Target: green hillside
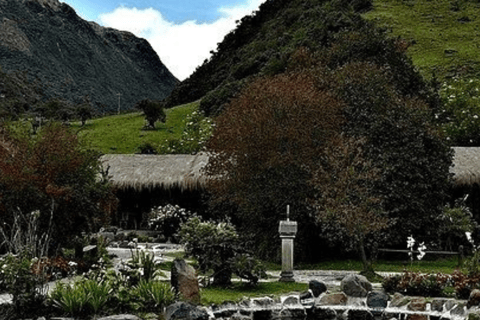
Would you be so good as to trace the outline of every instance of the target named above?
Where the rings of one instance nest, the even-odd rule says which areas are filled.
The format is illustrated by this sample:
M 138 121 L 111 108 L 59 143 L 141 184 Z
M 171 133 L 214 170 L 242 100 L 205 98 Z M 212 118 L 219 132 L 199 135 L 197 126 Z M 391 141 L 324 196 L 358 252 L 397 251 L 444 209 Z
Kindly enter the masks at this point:
M 156 130 L 150 130 L 143 129 L 145 124 L 145 117 L 140 112 L 103 117 L 88 121 L 84 128 L 78 123 L 73 124 L 74 128 L 78 128 L 81 135 L 85 136 L 90 145 L 94 148 L 106 154 L 110 153 L 129 154 L 139 152 L 140 146 L 150 145 L 157 149 L 167 140 L 171 141 L 180 140 L 187 124 L 187 120 L 198 107 L 198 101 L 166 110 L 167 119 L 165 123 L 156 123 Z
M 408 53 L 414 64 L 425 78 L 430 78 L 434 71 L 440 79 L 456 76 L 465 77 L 478 76 L 480 72 L 480 2 L 476 1 L 460 0 L 373 0 L 374 8 L 363 16 L 372 21 L 378 26 L 386 28 L 388 33 L 393 37 L 400 37 L 406 40 L 406 44 L 409 45 Z

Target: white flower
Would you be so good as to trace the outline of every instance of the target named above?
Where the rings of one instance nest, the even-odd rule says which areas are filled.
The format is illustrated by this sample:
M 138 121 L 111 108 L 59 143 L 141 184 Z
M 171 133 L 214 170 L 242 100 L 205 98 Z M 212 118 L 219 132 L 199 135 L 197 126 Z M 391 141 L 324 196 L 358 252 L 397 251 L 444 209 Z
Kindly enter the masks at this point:
M 413 247 L 415 243 L 415 239 L 411 236 L 407 238 L 407 248 L 412 249 L 413 249 Z
M 425 251 L 427 249 L 425 245 L 424 246 L 424 242 L 422 242 L 419 246 L 418 248 L 419 254 L 417 257 L 418 260 L 421 260 L 425 255 L 426 254 Z
M 474 241 L 472 237 L 471 236 L 472 233 L 470 232 L 465 232 L 465 236 L 466 235 L 468 241 L 473 245 L 474 245 Z
M 478 119 L 478 115 L 474 115 L 473 117 L 474 119 Z

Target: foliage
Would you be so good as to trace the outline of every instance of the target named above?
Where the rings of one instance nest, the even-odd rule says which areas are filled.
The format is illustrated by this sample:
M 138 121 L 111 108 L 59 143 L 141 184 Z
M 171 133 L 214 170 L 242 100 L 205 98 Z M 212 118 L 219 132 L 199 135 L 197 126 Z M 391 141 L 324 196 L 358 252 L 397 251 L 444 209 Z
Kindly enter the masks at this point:
M 2 285 L 6 287 L 7 292 L 13 296 L 13 303 L 16 314 L 20 316 L 27 316 L 35 315 L 37 310 L 41 308 L 44 303 L 46 295 L 46 285 L 47 279 L 45 271 L 37 266 L 37 272 L 32 272 L 32 267 L 38 260 L 38 258 L 32 258 L 25 254 L 20 254 L 16 256 L 10 254 L 2 259 L 1 277 Z
M 148 228 L 151 230 L 162 231 L 166 239 L 171 238 L 178 230 L 181 224 L 187 221 L 193 214 L 189 211 L 176 205 L 168 204 L 164 206 L 160 206 L 152 208 L 148 215 Z
M 390 276 L 385 278 L 382 284 L 385 291 L 389 293 L 399 292 L 403 294 L 414 296 L 436 297 L 440 297 L 444 295 L 443 293 L 446 287 L 452 284 L 450 276 L 440 273 L 436 274 L 426 274 L 410 272 L 406 272 L 401 275 Z
M 480 97 L 480 80 L 475 78 L 467 79 L 461 79 L 456 77 L 442 84 L 440 90 L 440 94 L 443 104 L 443 108 L 435 116 L 450 143 L 456 146 L 476 146 L 480 145 L 480 118 L 480 107 L 478 101 Z
M 142 310 L 146 312 L 158 310 L 161 310 L 173 302 L 175 297 L 174 293 L 171 288 L 169 284 L 156 281 L 150 281 L 142 279 L 135 288 Z
M 186 117 L 186 124 L 180 139 L 168 139 L 160 146 L 159 151 L 160 153 L 171 154 L 187 154 L 196 153 L 204 150 L 207 141 L 210 137 L 212 133 L 212 120 L 209 118 L 204 116 L 202 112 L 194 111 Z
M 34 109 L 34 114 L 38 115 L 43 119 L 47 121 L 60 121 L 65 123 L 69 121 L 73 117 L 74 113 L 73 107 L 68 103 L 59 99 L 52 99 L 44 103 L 37 104 Z
M 65 284 L 61 282 L 57 282 L 55 287 L 49 295 L 53 305 L 68 314 L 78 316 L 80 315 L 97 314 L 107 305 L 112 289 L 109 283 L 105 281 L 99 282 L 89 279 L 79 278 L 72 284 Z
M 110 214 L 115 208 L 116 200 L 106 180 L 100 179 L 101 167 L 98 153 L 87 149 L 81 140 L 67 128 L 54 123 L 43 127 L 36 136 L 31 137 L 27 128 L 19 125 L 5 126 L 1 128 L 2 142 L 0 146 L 0 208 L 2 224 L 13 225 L 14 214 L 28 214 L 39 211 L 39 226 L 36 231 L 39 238 L 51 228 L 51 239 L 55 246 L 50 246 L 50 250 L 56 250 L 60 245 L 64 244 L 82 231 L 86 232 L 94 230 L 107 221 Z M 21 219 L 22 224 L 29 219 Z
M 93 116 L 94 112 L 94 108 L 88 103 L 84 103 L 75 107 L 74 112 L 75 110 L 75 115 L 80 119 L 82 127 L 85 126 L 87 120 L 91 119 Z
M 159 269 L 159 261 L 155 257 L 154 253 L 144 250 L 140 250 L 136 249 L 138 250 L 132 251 L 132 258 L 124 262 L 123 261 L 119 267 L 120 273 L 124 275 L 128 281 L 129 284 L 133 286 L 138 284 L 142 280 L 151 281 L 162 275 L 162 273 Z
M 138 102 L 135 106 L 135 108 L 140 110 L 144 113 L 147 123 L 146 127 L 148 128 L 155 129 L 155 123 L 158 121 L 165 123 L 166 119 L 166 116 L 163 105 L 160 101 L 153 101 L 149 99 L 145 99 Z
M 238 235 L 233 225 L 228 222 L 221 222 L 219 223 L 202 221 L 199 217 L 194 216 L 182 225 L 178 234 L 180 241 L 185 247 L 185 253 L 195 258 L 198 262 L 200 270 L 205 273 L 213 271 L 214 285 L 220 285 L 224 286 L 230 284 L 232 273 L 253 283 L 257 282 L 259 276 L 263 275 L 263 270 L 260 265 L 249 256 Z
M 157 310 L 173 302 L 174 296 L 169 284 L 153 280 L 148 280 L 142 279 L 136 286 L 132 286 L 125 276 L 116 273 L 114 269 L 109 269 L 103 273 L 101 277 L 97 273 L 97 277 L 90 278 L 78 277 L 70 284 L 66 284 L 62 282 L 57 282 L 56 287 L 49 293 L 49 302 L 58 309 L 71 316 L 83 316 L 103 314 L 109 310 L 115 312 L 147 312 Z

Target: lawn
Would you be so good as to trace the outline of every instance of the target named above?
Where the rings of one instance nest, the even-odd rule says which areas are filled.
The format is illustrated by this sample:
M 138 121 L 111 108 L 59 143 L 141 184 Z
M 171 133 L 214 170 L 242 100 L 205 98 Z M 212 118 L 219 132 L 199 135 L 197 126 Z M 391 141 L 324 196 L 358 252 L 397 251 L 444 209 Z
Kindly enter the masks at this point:
M 141 112 L 130 113 L 110 116 L 89 120 L 85 126 L 81 127 L 80 123 L 74 123 L 72 127 L 78 129 L 80 134 L 85 137 L 87 141 L 93 148 L 98 150 L 105 154 L 132 154 L 138 152 L 138 147 L 143 144 L 158 145 L 168 139 L 176 139 L 180 138 L 186 123 L 186 117 L 193 112 L 198 109 L 199 102 L 194 102 L 166 110 L 167 119 L 165 123 L 157 123 L 155 130 L 144 130 L 145 119 Z
M 449 77 L 455 75 L 466 76 L 474 76 L 480 74 L 480 57 L 478 53 L 480 46 L 480 18 L 479 13 L 480 3 L 472 1 L 448 0 L 374 0 L 374 9 L 364 15 L 367 19 L 374 21 L 377 25 L 385 28 L 394 37 L 400 37 L 406 40 L 410 45 L 408 53 L 414 64 L 426 78 L 431 78 L 433 71 L 441 78 Z

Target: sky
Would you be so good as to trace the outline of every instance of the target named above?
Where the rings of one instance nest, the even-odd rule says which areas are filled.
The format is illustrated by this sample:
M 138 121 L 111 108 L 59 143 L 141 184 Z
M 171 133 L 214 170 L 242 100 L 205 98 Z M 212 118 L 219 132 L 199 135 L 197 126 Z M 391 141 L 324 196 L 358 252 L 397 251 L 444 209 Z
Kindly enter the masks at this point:
M 266 0 L 126 0 L 62 0 L 67 4 L 74 8 L 77 14 L 85 20 L 93 21 L 103 26 L 131 32 L 137 36 L 146 39 L 151 45 L 167 68 L 180 80 L 184 80 L 206 59 L 210 57 L 210 51 L 215 50 L 226 34 L 236 27 L 236 21 L 258 9 L 259 5 Z

